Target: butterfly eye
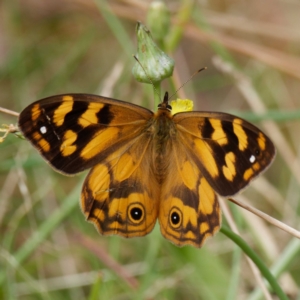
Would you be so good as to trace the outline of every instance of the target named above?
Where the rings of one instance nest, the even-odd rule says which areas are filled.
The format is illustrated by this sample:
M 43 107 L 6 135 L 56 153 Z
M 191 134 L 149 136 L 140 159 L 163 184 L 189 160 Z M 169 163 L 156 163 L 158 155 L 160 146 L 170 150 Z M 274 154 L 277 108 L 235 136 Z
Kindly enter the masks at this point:
M 135 224 L 137 224 L 143 221 L 145 214 L 145 210 L 143 205 L 139 203 L 133 203 L 129 206 L 128 211 L 128 216 L 131 222 Z
M 171 225 L 174 229 L 178 229 L 181 226 L 182 222 L 182 214 L 180 210 L 178 208 L 174 207 L 173 207 L 170 212 L 169 216 L 169 220 L 171 224 Z

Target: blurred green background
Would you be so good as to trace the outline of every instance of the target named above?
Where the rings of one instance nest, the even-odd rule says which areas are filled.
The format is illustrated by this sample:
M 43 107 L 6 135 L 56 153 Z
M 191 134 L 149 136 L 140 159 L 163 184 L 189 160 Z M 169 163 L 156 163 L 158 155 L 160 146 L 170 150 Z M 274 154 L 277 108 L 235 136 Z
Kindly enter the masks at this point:
M 258 289 L 259 284 L 241 250 L 220 232 L 200 249 L 190 247 L 178 248 L 162 237 L 158 226 L 146 237 L 127 240 L 116 236 L 104 237 L 99 235 L 92 224 L 86 222 L 79 205 L 80 189 L 86 173 L 73 177 L 67 177 L 53 171 L 29 143 L 10 134 L 0 146 L 0 299 L 222 299 L 264 299 Z M 261 128 L 270 136 L 277 148 L 277 156 L 272 166 L 241 195 L 234 197 L 248 203 L 294 228 L 299 229 L 300 165 L 299 160 L 300 96 L 300 2 L 279 0 L 269 1 L 185 1 L 165 1 L 170 12 L 171 20 L 170 30 L 164 42 L 176 62 L 173 81 L 164 81 L 163 88 L 171 93 L 201 67 L 209 68 L 195 77 L 179 91 L 179 96 L 194 99 L 195 110 L 213 110 L 234 113 L 245 118 Z M 43 97 L 64 93 L 91 93 L 124 100 L 154 109 L 152 86 L 135 82 L 131 74 L 136 46 L 135 27 L 137 19 L 147 25 L 147 12 L 151 1 L 58 0 L 46 1 L 22 0 L 1 0 L 0 8 L 0 107 L 19 112 L 30 103 Z M 300 242 L 296 238 L 225 200 L 222 205 L 228 206 L 242 237 L 275 274 L 281 287 L 290 299 L 300 299 Z M 16 117 L 0 112 L 0 124 L 18 123 Z M 227 216 L 223 216 L 223 224 L 228 225 Z

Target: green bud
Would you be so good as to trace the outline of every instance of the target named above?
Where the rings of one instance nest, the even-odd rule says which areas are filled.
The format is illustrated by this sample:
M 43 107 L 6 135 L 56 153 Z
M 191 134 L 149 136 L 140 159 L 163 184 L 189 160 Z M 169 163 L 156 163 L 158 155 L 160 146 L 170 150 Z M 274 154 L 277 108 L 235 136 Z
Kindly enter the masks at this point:
M 138 47 L 136 56 L 140 62 L 136 62 L 132 70 L 133 75 L 136 79 L 138 81 L 145 83 L 151 83 L 151 81 L 154 83 L 159 82 L 168 77 L 172 76 L 173 71 L 174 67 L 174 60 L 161 50 L 157 46 L 153 40 L 151 36 L 150 31 L 142 24 L 138 22 L 136 29 Z
M 170 15 L 169 11 L 167 7 L 163 1 L 153 1 L 150 5 L 147 16 L 147 23 L 151 31 L 153 38 L 158 41 L 162 41 L 166 36 L 168 33 L 170 25 Z

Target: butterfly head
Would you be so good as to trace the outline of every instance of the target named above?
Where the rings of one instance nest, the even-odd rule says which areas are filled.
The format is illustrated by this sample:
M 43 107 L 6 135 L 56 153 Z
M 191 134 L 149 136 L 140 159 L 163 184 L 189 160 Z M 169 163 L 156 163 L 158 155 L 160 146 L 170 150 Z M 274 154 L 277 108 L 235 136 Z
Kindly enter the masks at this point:
M 164 96 L 164 98 L 162 102 L 158 105 L 158 109 L 169 110 L 167 111 L 172 111 L 172 107 L 169 103 L 169 101 L 168 92 L 166 92 Z

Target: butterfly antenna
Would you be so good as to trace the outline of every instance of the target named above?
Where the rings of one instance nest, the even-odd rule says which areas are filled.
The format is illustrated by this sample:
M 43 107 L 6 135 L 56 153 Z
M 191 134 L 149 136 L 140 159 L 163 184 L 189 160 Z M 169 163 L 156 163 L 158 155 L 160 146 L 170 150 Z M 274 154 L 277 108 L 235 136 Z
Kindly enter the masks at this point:
M 148 79 L 151 83 L 153 87 L 156 94 L 156 96 L 157 94 L 159 98 L 161 97 L 157 89 L 156 89 L 154 84 L 152 80 L 141 63 L 135 55 L 133 55 L 134 59 L 136 60 L 143 70 Z
M 181 85 L 169 98 L 170 99 L 182 88 L 195 76 L 202 71 L 207 69 L 207 67 L 203 67 L 205 68 L 202 68 L 196 71 Z

